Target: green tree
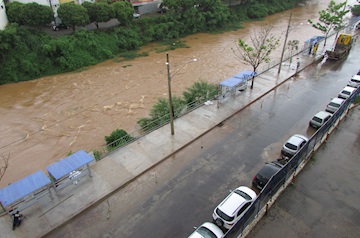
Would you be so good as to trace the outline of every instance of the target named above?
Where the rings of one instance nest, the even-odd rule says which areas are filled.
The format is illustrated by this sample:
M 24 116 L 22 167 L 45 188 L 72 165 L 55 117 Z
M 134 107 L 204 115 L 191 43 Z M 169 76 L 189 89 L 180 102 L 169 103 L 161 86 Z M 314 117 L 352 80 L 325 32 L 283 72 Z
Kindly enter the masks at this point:
M 313 21 L 309 19 L 308 22 L 315 28 L 321 31 L 325 34 L 325 38 L 324 45 L 325 46 L 328 35 L 332 29 L 337 31 L 344 27 L 345 24 L 342 19 L 343 19 L 344 15 L 349 12 L 349 10 L 345 10 L 346 2 L 341 2 L 343 3 L 336 4 L 335 1 L 331 0 L 331 1 L 326 9 L 327 10 L 321 10 L 319 13 L 319 17 L 318 22 L 314 23 Z
M 65 25 L 72 26 L 72 27 L 75 32 L 75 26 L 83 26 L 90 23 L 89 14 L 88 16 L 87 10 L 85 7 L 71 3 L 65 3 L 60 5 L 57 12 L 59 17 Z
M 150 112 L 150 117 L 148 118 L 142 118 L 137 122 L 140 127 L 141 127 L 143 131 L 150 131 L 153 129 L 163 125 L 168 122 L 169 122 L 170 118 L 170 111 L 169 102 L 168 100 L 163 98 L 159 98 L 158 101 L 153 107 Z M 186 105 L 184 101 L 184 100 L 179 97 L 172 97 L 172 103 L 174 110 L 174 118 L 178 117 L 185 106 Z
M 108 145 L 109 150 L 119 147 L 128 143 L 135 139 L 131 136 L 124 130 L 122 129 L 117 129 L 111 133 L 110 136 L 105 136 L 105 140 L 107 145 Z
M 187 90 L 183 92 L 183 95 L 186 103 L 190 108 L 204 102 L 205 101 L 212 99 L 218 94 L 218 86 L 204 81 L 199 81 L 194 83 L 191 87 L 187 88 Z
M 83 6 L 87 9 L 90 21 L 90 22 L 94 22 L 97 28 L 99 28 L 99 22 L 106 22 L 114 18 L 115 16 L 115 12 L 112 6 L 106 3 L 101 3 L 103 2 L 98 3 L 98 2 L 93 3 L 89 2 L 85 2 L 81 5 Z
M 23 9 L 25 5 L 25 4 L 18 2 L 10 2 L 6 4 L 6 11 L 9 22 L 14 23 L 18 23 L 16 24 L 22 25 L 24 24 L 22 14 Z
M 47 24 L 54 20 L 54 13 L 52 9 L 48 6 L 38 4 L 34 2 L 26 4 L 23 8 L 22 12 L 22 16 L 24 24 L 24 25 L 33 26 L 39 26 Z
M 115 12 L 115 16 L 118 20 L 122 26 L 128 25 L 132 20 L 133 18 L 134 9 L 131 3 L 126 1 L 120 1 L 112 4 L 112 6 Z
M 51 8 L 47 6 L 38 4 L 34 2 L 26 4 L 21 3 L 17 2 L 7 3 L 7 12 L 8 18 L 10 22 L 17 23 L 20 25 L 37 26 L 44 25 L 50 23 L 53 19 L 53 12 Z
M 269 54 L 279 45 L 279 41 L 280 37 L 275 37 L 271 32 L 273 28 L 272 26 L 265 26 L 257 30 L 252 30 L 249 35 L 251 43 L 250 44 L 246 43 L 243 39 L 239 39 L 237 51 L 233 50 L 235 54 L 243 63 L 251 65 L 255 73 L 260 64 L 264 62 L 270 62 Z M 255 76 L 253 75 L 250 89 L 252 89 L 254 84 L 254 80 Z
M 351 13 L 355 16 L 360 16 L 360 5 L 353 5 L 355 6 L 351 7 Z

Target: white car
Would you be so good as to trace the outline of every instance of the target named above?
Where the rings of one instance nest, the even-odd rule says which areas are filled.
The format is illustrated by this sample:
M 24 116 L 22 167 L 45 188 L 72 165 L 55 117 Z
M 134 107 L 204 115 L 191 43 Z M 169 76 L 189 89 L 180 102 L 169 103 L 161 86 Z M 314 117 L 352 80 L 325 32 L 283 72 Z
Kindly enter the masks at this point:
M 314 117 L 310 120 L 309 125 L 315 128 L 319 128 L 324 124 L 331 118 L 332 114 L 328 112 L 322 111 L 321 111 L 314 115 Z
M 226 229 L 231 229 L 233 226 L 248 210 L 253 202 L 254 202 L 257 196 L 255 192 L 251 189 L 245 186 L 241 186 L 232 191 L 214 210 L 213 215 L 212 215 L 215 222 L 219 227 L 223 227 Z
M 205 222 L 192 233 L 188 238 L 222 238 L 224 235 L 223 231 L 217 226 L 214 224 L 209 222 Z
M 283 146 L 282 150 L 281 151 L 281 155 L 284 157 L 292 158 L 308 141 L 308 138 L 302 135 L 296 134 L 295 134 L 287 140 L 287 141 Z
M 347 86 L 350 86 L 356 88 L 360 86 L 360 75 L 354 75 L 351 79 L 347 84 Z
M 337 111 L 344 102 L 346 100 L 338 98 L 333 98 L 327 106 L 326 109 L 327 112 L 333 113 Z
M 339 93 L 338 97 L 341 98 L 346 99 L 350 97 L 352 93 L 354 93 L 356 90 L 356 88 L 347 86 L 348 87 L 346 87 Z

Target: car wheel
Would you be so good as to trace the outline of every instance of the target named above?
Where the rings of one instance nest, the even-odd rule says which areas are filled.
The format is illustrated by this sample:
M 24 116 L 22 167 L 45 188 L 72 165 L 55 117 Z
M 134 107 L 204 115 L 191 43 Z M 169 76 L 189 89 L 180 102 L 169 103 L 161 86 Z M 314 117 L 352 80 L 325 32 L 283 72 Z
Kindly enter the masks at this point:
M 215 224 L 220 227 L 222 227 L 224 224 L 224 222 L 219 218 L 218 217 L 215 221 Z

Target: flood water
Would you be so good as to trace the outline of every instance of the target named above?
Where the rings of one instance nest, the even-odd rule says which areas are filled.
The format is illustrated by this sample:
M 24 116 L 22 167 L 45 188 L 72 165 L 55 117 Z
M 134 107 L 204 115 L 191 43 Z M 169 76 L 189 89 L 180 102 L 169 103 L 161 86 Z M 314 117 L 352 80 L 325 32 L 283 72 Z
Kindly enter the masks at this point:
M 104 137 L 116 129 L 123 129 L 130 133 L 138 128 L 136 123 L 141 117 L 146 117 L 152 107 L 160 97 L 167 97 L 168 90 L 167 85 L 166 54 L 154 52 L 155 43 L 142 48 L 141 51 L 150 51 L 149 56 L 128 61 L 120 62 L 110 60 L 81 71 L 46 77 L 26 82 L 0 86 L 0 129 L 1 133 L 0 142 L 0 155 L 10 158 L 9 166 L 0 184 L 1 187 L 20 179 L 38 170 L 46 171 L 46 166 L 58 160 L 66 157 L 70 151 L 75 152 L 81 149 L 89 151 L 99 148 L 105 144 Z M 181 40 L 191 48 L 178 49 L 170 52 L 170 67 L 173 74 L 172 81 L 172 89 L 173 95 L 181 96 L 182 92 L 198 80 L 203 80 L 213 83 L 217 83 L 223 80 L 251 67 L 241 63 L 234 54 L 232 48 L 236 48 L 236 41 L 241 38 L 248 40 L 249 31 L 269 23 L 277 26 L 272 33 L 282 36 L 282 42 L 272 57 L 278 59 L 281 51 L 290 14 L 292 11 L 292 24 L 295 28 L 289 36 L 288 40 L 299 40 L 302 48 L 304 41 L 322 33 L 307 24 L 307 19 L 317 20 L 319 10 L 325 9 L 331 0 L 313 1 L 307 3 L 304 7 L 300 7 L 270 16 L 263 21 L 244 23 L 244 29 L 215 35 L 203 33 L 192 35 Z M 196 62 L 188 63 L 193 58 L 197 58 Z

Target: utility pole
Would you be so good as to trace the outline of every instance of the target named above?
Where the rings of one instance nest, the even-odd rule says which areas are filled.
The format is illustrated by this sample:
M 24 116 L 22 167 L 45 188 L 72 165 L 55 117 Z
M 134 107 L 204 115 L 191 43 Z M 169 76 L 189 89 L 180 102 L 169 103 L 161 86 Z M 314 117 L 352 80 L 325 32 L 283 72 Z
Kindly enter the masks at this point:
M 170 117 L 171 135 L 174 135 L 174 115 L 172 102 L 171 85 L 170 65 L 169 60 L 169 53 L 166 53 L 166 63 L 167 67 L 168 85 L 168 89 L 169 101 Z
M 281 55 L 280 63 L 279 65 L 278 74 L 280 73 L 283 59 L 284 54 L 286 47 L 287 40 L 289 32 L 292 15 L 292 13 L 291 11 L 288 24 L 286 33 L 285 38 L 285 39 L 282 52 Z

